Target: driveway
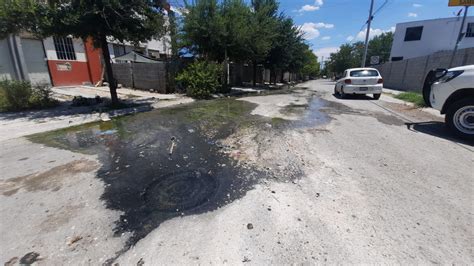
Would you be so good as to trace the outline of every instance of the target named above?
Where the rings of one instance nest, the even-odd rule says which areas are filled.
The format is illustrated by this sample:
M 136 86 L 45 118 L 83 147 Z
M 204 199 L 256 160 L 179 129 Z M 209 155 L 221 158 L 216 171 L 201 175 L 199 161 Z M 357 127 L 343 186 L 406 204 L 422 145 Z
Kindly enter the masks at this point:
M 0 261 L 12 263 L 36 261 L 40 264 L 105 264 L 136 265 L 175 264 L 245 264 L 254 265 L 315 263 L 428 264 L 473 264 L 474 166 L 474 150 L 473 145 L 453 138 L 444 128 L 441 117 L 412 107 L 384 94 L 378 102 L 366 97 L 338 99 L 332 95 L 334 83 L 324 80 L 306 82 L 293 90 L 229 99 L 203 101 L 167 108 L 109 121 L 21 138 L 6 139 L 0 142 L 0 204 L 1 218 Z

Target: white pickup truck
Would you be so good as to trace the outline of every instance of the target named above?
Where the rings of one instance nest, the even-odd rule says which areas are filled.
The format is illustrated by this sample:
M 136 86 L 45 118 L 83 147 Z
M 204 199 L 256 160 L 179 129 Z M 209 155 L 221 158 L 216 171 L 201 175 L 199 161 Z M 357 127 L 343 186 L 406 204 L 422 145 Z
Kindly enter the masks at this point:
M 446 114 L 445 121 L 449 129 L 459 136 L 466 139 L 474 140 L 474 65 L 468 65 L 449 69 L 439 69 L 431 71 L 428 75 L 423 90 L 423 94 L 426 105 L 438 110 L 443 114 Z

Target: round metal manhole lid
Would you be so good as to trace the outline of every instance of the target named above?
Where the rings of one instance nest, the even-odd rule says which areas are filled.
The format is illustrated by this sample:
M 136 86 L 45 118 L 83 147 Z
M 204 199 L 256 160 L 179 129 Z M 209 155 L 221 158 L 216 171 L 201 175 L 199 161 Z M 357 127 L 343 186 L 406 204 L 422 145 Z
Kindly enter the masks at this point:
M 168 175 L 161 177 L 149 185 L 145 192 L 145 199 L 149 207 L 153 210 L 167 212 L 185 211 L 202 205 L 207 202 L 216 194 L 218 186 L 217 180 L 211 175 L 197 171 L 189 171 L 180 173 Z

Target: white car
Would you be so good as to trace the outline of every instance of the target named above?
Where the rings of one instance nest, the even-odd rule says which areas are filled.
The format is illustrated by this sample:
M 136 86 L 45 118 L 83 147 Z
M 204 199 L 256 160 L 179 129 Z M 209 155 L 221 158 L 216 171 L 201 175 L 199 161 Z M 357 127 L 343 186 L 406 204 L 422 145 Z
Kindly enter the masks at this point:
M 445 121 L 449 129 L 459 136 L 468 139 L 474 139 L 474 65 L 469 65 L 460 67 L 452 68 L 448 70 L 438 70 L 437 77 L 434 78 L 434 82 L 431 86 L 427 86 L 424 90 L 425 100 L 426 104 L 441 112 L 441 114 L 446 114 Z
M 377 69 L 373 68 L 354 68 L 345 70 L 342 77 L 336 83 L 334 90 L 334 94 L 342 98 L 349 94 L 373 94 L 374 99 L 378 100 L 381 96 L 383 85 L 383 81 L 382 77 Z

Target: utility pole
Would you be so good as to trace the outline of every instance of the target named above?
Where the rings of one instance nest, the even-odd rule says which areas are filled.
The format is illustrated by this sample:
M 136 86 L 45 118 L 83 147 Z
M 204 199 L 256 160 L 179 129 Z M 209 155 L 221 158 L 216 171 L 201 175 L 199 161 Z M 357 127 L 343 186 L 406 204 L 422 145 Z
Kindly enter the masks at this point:
M 450 60 L 449 67 L 449 68 L 453 67 L 453 64 L 456 53 L 458 49 L 459 43 L 463 38 L 464 37 L 463 32 L 465 22 L 468 11 L 469 6 L 465 6 L 464 14 L 463 17 L 460 29 L 457 40 Z
M 367 23 L 367 30 L 366 34 L 365 43 L 364 53 L 361 64 L 361 67 L 365 67 L 368 48 L 369 35 L 370 35 L 371 22 L 373 18 L 372 11 L 373 13 L 374 0 L 371 0 L 371 3 L 369 13 L 369 17 Z

